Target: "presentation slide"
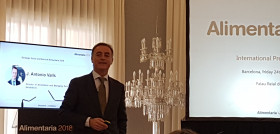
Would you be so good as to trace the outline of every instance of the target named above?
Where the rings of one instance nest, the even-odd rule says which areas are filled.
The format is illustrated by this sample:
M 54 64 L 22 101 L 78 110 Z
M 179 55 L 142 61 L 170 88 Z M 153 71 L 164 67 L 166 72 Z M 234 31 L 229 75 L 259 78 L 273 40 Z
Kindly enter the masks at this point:
M 60 47 L 29 44 L 24 44 L 8 42 L 0 42 L 0 67 L 1 65 L 0 74 L 0 107 L 7 108 L 59 108 L 64 98 L 65 92 L 67 89 L 71 79 L 90 73 L 93 67 L 91 61 L 91 50 L 87 49 L 83 49 Z
M 190 25 L 190 31 L 189 35 L 190 39 L 190 63 L 189 96 L 189 117 L 237 117 L 260 118 L 280 118 L 280 19 L 279 15 L 280 11 L 280 0 L 198 0 L 190 0 L 190 15 L 189 19 Z

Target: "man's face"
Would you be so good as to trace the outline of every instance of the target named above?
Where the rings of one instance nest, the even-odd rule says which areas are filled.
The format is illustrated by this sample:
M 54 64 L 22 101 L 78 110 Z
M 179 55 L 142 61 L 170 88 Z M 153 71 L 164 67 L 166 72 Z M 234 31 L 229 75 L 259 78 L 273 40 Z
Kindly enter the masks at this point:
M 92 62 L 94 65 L 94 70 L 97 72 L 103 70 L 103 71 L 106 70 L 108 71 L 111 64 L 112 64 L 113 60 L 113 58 L 112 53 L 110 48 L 106 46 L 100 46 L 96 47 L 92 55 Z
M 12 72 L 12 79 L 15 80 L 17 76 L 17 69 L 14 69 L 13 67 Z

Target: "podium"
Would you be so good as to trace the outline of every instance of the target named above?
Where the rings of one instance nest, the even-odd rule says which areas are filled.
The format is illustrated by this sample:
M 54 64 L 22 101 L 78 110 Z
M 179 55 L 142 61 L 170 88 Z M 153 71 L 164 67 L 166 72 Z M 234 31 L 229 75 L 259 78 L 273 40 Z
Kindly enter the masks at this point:
M 72 130 L 72 125 L 66 123 L 62 121 L 58 115 L 58 110 L 56 109 L 19 109 L 18 112 L 18 126 L 17 124 L 18 130 L 18 134 L 70 134 L 70 133 Z

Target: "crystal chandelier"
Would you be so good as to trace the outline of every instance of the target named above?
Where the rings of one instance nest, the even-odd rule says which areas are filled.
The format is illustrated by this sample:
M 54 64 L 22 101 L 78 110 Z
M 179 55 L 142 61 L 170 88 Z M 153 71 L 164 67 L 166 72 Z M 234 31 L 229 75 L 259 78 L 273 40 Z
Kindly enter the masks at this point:
M 166 53 L 161 52 L 162 43 L 161 42 L 161 38 L 155 36 L 152 40 L 152 52 L 147 54 L 147 50 L 145 38 L 141 39 L 141 48 L 140 63 L 145 62 L 149 60 L 149 69 L 154 71 L 147 70 L 146 79 L 144 79 L 143 73 L 140 69 L 137 78 L 135 70 L 133 73 L 133 80 L 129 81 L 124 84 L 126 85 L 125 92 L 125 97 L 126 107 L 133 107 L 138 108 L 143 107 L 143 116 L 148 115 L 148 121 L 153 122 L 153 134 L 160 134 L 160 122 L 163 121 L 165 116 L 173 106 L 178 106 L 182 108 L 185 107 L 185 91 L 182 84 L 178 79 L 178 72 L 173 73 L 172 69 L 167 77 L 164 71 L 167 64 L 171 65 L 172 61 L 172 52 L 171 39 L 167 41 L 166 46 Z

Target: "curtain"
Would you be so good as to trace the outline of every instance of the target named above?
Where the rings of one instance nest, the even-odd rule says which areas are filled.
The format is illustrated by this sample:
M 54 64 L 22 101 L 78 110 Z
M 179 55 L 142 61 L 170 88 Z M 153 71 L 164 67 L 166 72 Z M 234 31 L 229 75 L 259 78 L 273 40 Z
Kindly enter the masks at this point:
M 6 12 L 5 14 L 6 10 L 5 12 L 6 6 L 6 1 L 4 0 L 0 0 L 0 39 L 1 41 L 5 40 L 5 30 L 6 22 L 5 20 L 6 16 Z
M 186 89 L 186 53 L 186 45 L 187 47 L 186 40 L 186 0 L 167 0 L 167 17 L 166 38 L 172 40 L 173 50 L 174 48 L 173 55 L 173 64 L 171 68 L 175 71 L 177 70 L 179 73 L 178 78 L 183 84 L 184 89 Z M 165 118 L 164 125 L 164 133 L 168 133 L 175 130 L 181 129 L 181 120 L 184 118 L 185 114 L 185 108 L 183 108 L 173 107 L 166 119 Z
M 0 38 L 1 42 L 3 40 L 5 40 L 5 25 L 6 27 L 5 23 L 6 23 L 4 18 L 6 18 L 5 15 L 6 17 L 5 11 L 6 5 L 6 1 L 2 0 L 0 0 Z M 5 113 L 4 109 L 0 109 L 0 134 L 4 134 L 2 133 L 6 130 L 4 129 L 5 127 L 4 121 L 5 123 L 4 116 L 4 111 Z
M 124 9 L 124 0 L 1 0 L 1 4 L 6 4 L 5 11 L 0 10 L 0 17 L 4 16 L 6 28 L 4 37 L 7 41 L 37 44 L 71 47 L 92 49 L 93 46 L 99 42 L 105 42 L 111 44 L 114 50 L 114 61 L 109 71 L 109 75 L 117 79 L 121 82 L 125 83 L 125 56 Z M 7 113 L 15 113 L 15 111 L 10 110 L 6 110 L 5 116 L 15 116 Z M 6 132 L 13 134 L 12 130 L 7 130 Z M 0 33 L 1 38 L 3 38 L 2 33 Z M 0 117 L 2 113 L 0 110 Z M 3 21 L 0 21 L 1 25 Z
M 111 76 L 124 82 L 124 75 L 118 75 L 118 73 L 124 73 L 124 49 L 124 0 L 6 0 L 6 40 L 9 41 L 39 44 L 61 46 L 82 48 L 86 48 L 90 49 L 99 42 L 105 42 L 110 44 L 113 46 L 115 59 L 110 71 Z

